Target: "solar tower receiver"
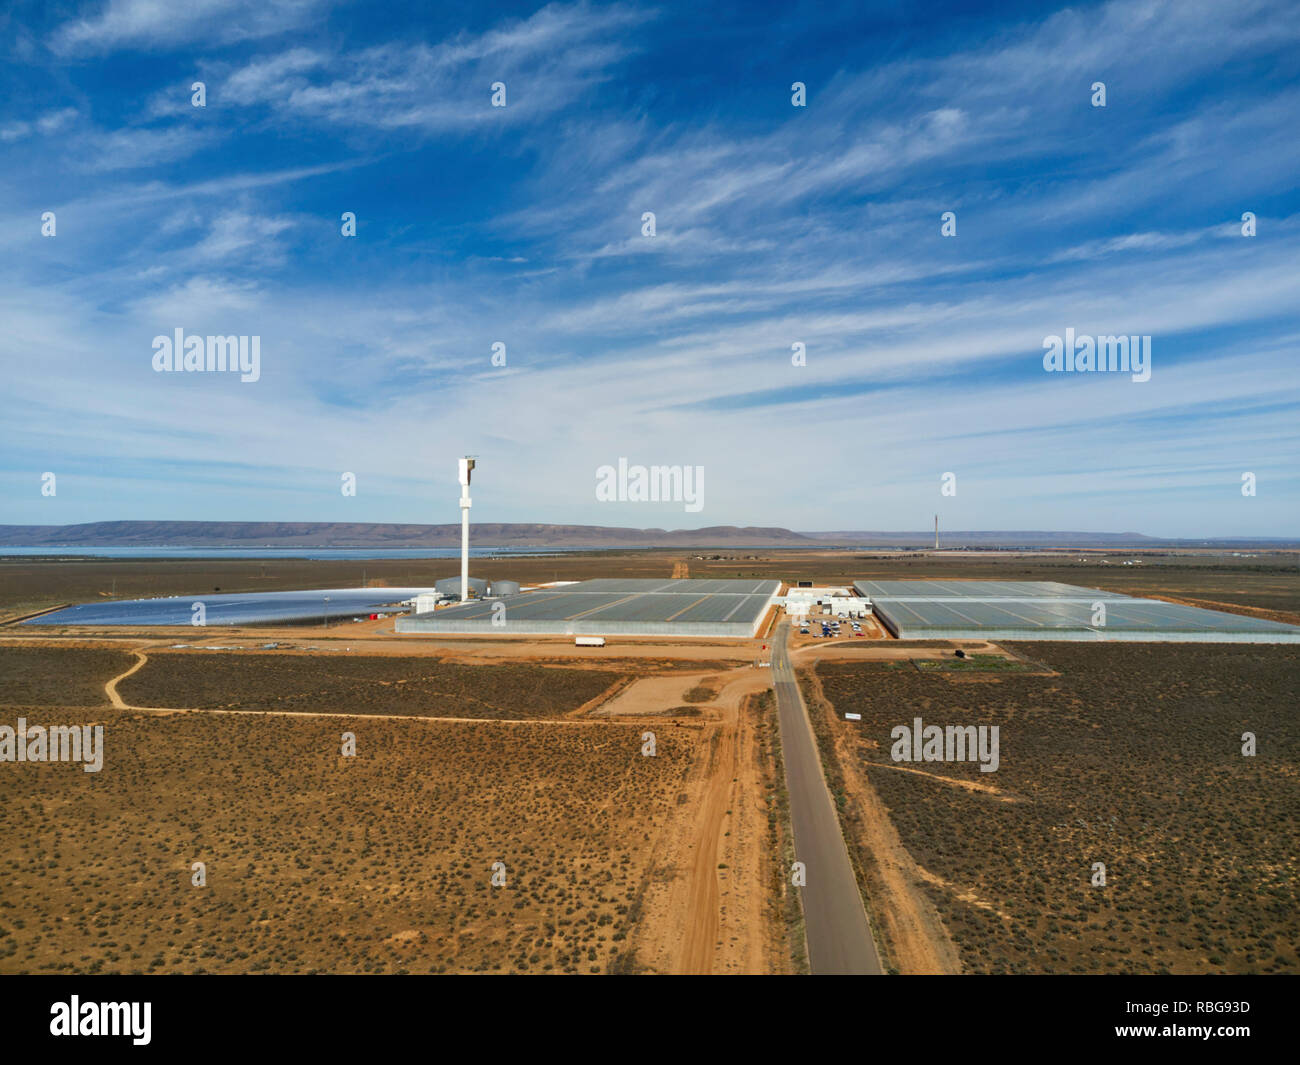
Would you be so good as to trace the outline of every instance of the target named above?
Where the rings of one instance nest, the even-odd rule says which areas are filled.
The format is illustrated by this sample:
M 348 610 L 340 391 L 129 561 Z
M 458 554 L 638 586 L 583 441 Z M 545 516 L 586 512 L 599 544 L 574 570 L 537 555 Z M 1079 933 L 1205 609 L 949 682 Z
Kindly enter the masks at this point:
M 471 504 L 469 493 L 471 474 L 475 466 L 475 460 L 469 456 L 459 459 L 459 482 L 461 486 L 461 497 L 459 503 L 462 515 L 461 602 L 469 599 L 469 515 Z

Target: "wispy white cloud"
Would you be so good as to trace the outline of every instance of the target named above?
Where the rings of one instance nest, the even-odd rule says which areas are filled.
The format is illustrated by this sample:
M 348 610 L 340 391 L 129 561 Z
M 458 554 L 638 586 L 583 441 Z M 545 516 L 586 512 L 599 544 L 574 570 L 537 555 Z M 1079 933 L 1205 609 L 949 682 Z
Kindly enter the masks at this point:
M 20 140 L 36 134 L 47 136 L 55 133 L 64 128 L 78 116 L 77 108 L 65 107 L 45 113 L 32 122 L 24 121 L 15 121 L 0 126 L 0 144 Z
M 305 76 L 308 72 L 318 69 L 329 62 L 329 57 L 320 52 L 306 48 L 294 48 L 285 52 L 257 59 L 237 69 L 224 80 L 220 101 L 240 105 L 246 105 L 287 100 L 293 92 L 306 86 L 308 82 Z
M 187 159 L 222 138 L 223 133 L 216 129 L 178 125 L 162 128 L 123 128 L 114 130 L 86 132 L 68 145 L 77 162 L 78 168 L 93 172 L 143 169 Z
M 227 43 L 277 35 L 306 24 L 321 8 L 323 0 L 185 0 L 182 4 L 161 0 L 109 0 L 88 5 L 80 16 L 61 24 L 50 39 L 50 48 L 59 55 L 99 54 L 124 47 L 146 51 L 170 48 L 190 42 Z
M 651 17 L 646 11 L 619 4 L 603 6 L 551 4 L 526 18 L 477 35 L 463 34 L 442 43 L 396 42 L 354 51 L 327 52 L 299 47 L 274 56 L 261 56 L 231 71 L 218 89 L 223 101 L 244 106 L 266 106 L 283 121 L 307 121 L 332 124 L 345 129 L 435 132 L 514 124 L 547 115 L 577 100 L 608 76 L 610 69 L 635 49 L 624 36 Z M 490 106 L 493 83 L 506 85 L 506 106 Z
M 358 470 L 385 494 L 364 500 L 369 519 L 429 520 L 430 473 L 446 455 L 476 450 L 491 473 L 475 496 L 482 519 L 689 525 L 684 514 L 594 503 L 594 466 L 618 459 L 705 464 L 710 496 L 699 521 L 841 527 L 923 527 L 933 514 L 941 471 L 958 472 L 960 495 L 943 504 L 948 527 L 1062 527 L 1238 535 L 1300 531 L 1300 387 L 1293 383 L 1300 268 L 1296 253 L 1294 91 L 1283 79 L 1237 77 L 1300 40 L 1294 5 L 1245 0 L 1229 34 L 1216 7 L 1192 2 L 1094 5 L 929 42 L 870 66 L 831 59 L 811 73 L 808 109 L 748 107 L 754 84 L 690 96 L 671 72 L 676 53 L 666 18 L 631 7 L 557 6 L 469 32 L 437 35 L 304 33 L 287 46 L 195 51 L 195 69 L 209 84 L 209 112 L 192 113 L 181 77 L 115 126 L 92 126 L 83 106 L 58 129 L 77 193 L 39 192 L 59 209 L 60 238 L 42 242 L 32 192 L 0 172 L 0 351 L 10 402 L 0 433 L 0 471 L 78 465 L 97 495 L 82 505 L 161 515 L 175 500 L 208 517 L 214 504 L 184 494 L 199 482 L 229 517 L 333 517 L 339 470 Z M 257 386 L 151 372 L 151 336 L 179 325 L 192 332 L 261 335 L 264 374 Z M 1042 338 L 1064 330 L 1153 335 L 1152 381 L 1044 374 Z M 19 113 L 2 123 L 39 165 L 38 120 Z M 355 241 L 338 235 L 338 210 L 356 205 L 363 225 Z M 1243 505 L 1239 471 L 1254 470 L 1270 490 Z M 115 503 L 104 457 L 134 486 L 129 502 Z M 437 173 L 437 163 L 462 163 L 483 195 Z M 280 143 L 301 154 L 301 166 L 256 154 Z M 1087 106 L 1093 79 L 1109 82 L 1110 107 Z M 810 456 L 802 441 L 812 427 L 837 444 Z M 119 25 L 117 46 L 166 38 Z M 939 237 L 939 212 L 957 210 L 959 236 Z M 508 83 L 507 110 L 487 106 L 494 80 Z M 663 93 L 626 93 L 631 69 Z M 1259 236 L 1240 235 L 1241 211 L 1259 213 Z M 228 168 L 196 167 L 219 142 Z M 488 362 L 495 340 L 510 349 L 504 370 Z M 645 210 L 657 213 L 657 237 L 639 235 Z M 793 341 L 807 344 L 807 365 L 790 364 Z M 39 501 L 12 505 L 34 521 Z
M 230 210 L 222 213 L 212 222 L 209 232 L 194 250 L 196 255 L 206 259 L 226 259 L 238 253 L 246 253 L 252 250 L 265 261 L 281 261 L 284 252 L 276 245 L 276 237 L 294 224 L 289 218 L 260 216 L 245 210 Z

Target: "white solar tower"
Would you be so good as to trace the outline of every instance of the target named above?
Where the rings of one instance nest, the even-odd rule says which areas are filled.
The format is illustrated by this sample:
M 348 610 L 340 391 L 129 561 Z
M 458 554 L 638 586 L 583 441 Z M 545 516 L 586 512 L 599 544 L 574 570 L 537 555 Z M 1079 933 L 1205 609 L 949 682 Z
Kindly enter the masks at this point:
M 461 497 L 459 503 L 462 514 L 462 555 L 461 578 L 461 601 L 467 601 L 469 597 L 469 516 L 471 501 L 469 490 L 472 471 L 475 467 L 475 460 L 469 456 L 459 459 L 459 482 L 461 486 Z

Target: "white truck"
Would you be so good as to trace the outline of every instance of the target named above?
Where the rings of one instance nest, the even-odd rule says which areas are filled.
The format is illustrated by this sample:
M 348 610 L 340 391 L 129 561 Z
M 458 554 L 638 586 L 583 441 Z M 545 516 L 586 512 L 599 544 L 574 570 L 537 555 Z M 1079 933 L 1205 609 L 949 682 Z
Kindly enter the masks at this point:
M 604 647 L 606 642 L 603 637 L 591 636 L 579 636 L 575 638 L 575 645 L 581 647 Z

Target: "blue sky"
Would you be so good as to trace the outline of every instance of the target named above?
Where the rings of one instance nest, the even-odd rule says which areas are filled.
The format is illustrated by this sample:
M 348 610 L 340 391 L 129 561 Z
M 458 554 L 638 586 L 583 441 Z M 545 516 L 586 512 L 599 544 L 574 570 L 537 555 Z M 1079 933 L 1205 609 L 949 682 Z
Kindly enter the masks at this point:
M 250 0 L 19 2 L 0 19 L 0 277 L 0 522 L 45 524 L 124 519 L 456 522 L 455 458 L 477 454 L 473 519 L 679 528 L 741 523 L 808 529 L 923 529 L 938 510 L 947 529 L 1074 529 L 1176 536 L 1300 536 L 1300 137 L 1300 8 L 1289 2 L 996 5 L 994 15 L 945 4 L 371 4 Z M 1044 372 L 1043 339 L 1066 332 L 1152 336 L 1152 378 Z M 261 377 L 154 372 L 152 338 L 180 327 L 187 333 L 260 336 Z M 618 462 L 704 467 L 705 505 L 597 502 L 596 469 Z M 940 236 L 942 212 L 956 212 L 957 236 Z M 356 212 L 357 236 L 340 235 L 342 212 Z M 206 84 L 206 108 L 191 106 L 192 82 Z M 807 106 L 791 106 L 793 82 L 807 85 Z M 490 106 L 496 81 L 506 83 L 506 107 Z M 1106 83 L 1106 107 L 1091 106 L 1095 81 Z M 356 474 L 356 496 L 341 494 L 342 473 Z M 793 343 L 806 344 L 806 366 L 791 365 Z M 55 212 L 56 236 L 40 234 L 45 211 Z M 56 473 L 56 495 L 42 495 L 42 473 Z M 1245 211 L 1257 216 L 1255 237 L 1241 235 Z

